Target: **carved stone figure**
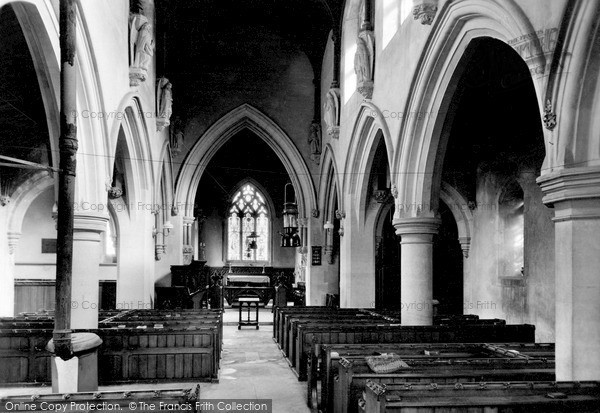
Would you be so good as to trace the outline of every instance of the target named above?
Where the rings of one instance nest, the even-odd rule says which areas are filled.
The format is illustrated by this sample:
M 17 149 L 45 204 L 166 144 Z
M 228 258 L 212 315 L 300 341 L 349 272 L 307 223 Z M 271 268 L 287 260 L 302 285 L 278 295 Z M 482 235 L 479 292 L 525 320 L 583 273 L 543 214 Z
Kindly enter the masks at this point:
M 339 89 L 333 88 L 328 91 L 324 105 L 324 119 L 327 126 L 327 132 L 330 137 L 338 139 L 339 135 Z
M 152 27 L 145 16 L 138 13 L 130 14 L 130 32 L 129 36 L 130 58 L 130 86 L 136 86 L 146 80 L 148 67 L 149 67 L 154 48 L 153 32 Z
M 314 162 L 318 164 L 320 160 L 321 150 L 321 127 L 320 123 L 315 120 L 311 122 L 308 141 L 310 146 L 311 154 L 311 158 Z
M 373 91 L 373 72 L 374 64 L 375 40 L 373 32 L 369 30 L 364 30 L 359 33 L 357 40 L 357 48 L 354 63 L 354 67 L 357 78 L 357 91 L 363 95 L 367 99 L 371 99 Z
M 157 101 L 157 130 L 160 131 L 165 127 L 170 124 L 170 118 L 172 114 L 172 85 L 167 78 L 163 77 L 158 80 L 156 103 Z
M 357 50 L 355 55 L 354 66 L 355 72 L 357 76 L 357 81 L 359 84 L 371 80 L 370 59 L 368 47 L 366 42 L 363 38 L 359 37 L 357 40 Z
M 183 148 L 184 140 L 184 133 L 183 131 L 184 127 L 183 122 L 179 116 L 176 116 L 172 123 L 171 132 L 170 142 L 171 148 L 171 152 L 175 155 L 180 154 Z

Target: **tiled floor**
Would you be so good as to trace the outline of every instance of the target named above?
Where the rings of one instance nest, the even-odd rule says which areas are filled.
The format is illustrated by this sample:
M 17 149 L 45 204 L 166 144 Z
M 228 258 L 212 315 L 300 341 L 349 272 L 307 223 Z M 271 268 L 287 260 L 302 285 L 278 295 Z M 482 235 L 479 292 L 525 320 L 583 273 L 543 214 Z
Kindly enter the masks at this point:
M 259 331 L 252 327 L 244 327 L 240 330 L 237 329 L 238 309 L 227 309 L 224 314 L 224 344 L 222 356 L 219 383 L 200 383 L 201 399 L 273 399 L 273 413 L 307 413 L 311 411 L 305 404 L 306 383 L 298 381 L 272 339 L 272 314 L 270 308 L 260 310 L 259 319 L 261 323 Z M 132 389 L 160 389 L 192 387 L 193 383 L 182 383 L 175 382 L 149 385 L 140 384 L 119 386 L 102 386 L 99 390 Z M 28 387 L 26 388 L 0 388 L 0 396 L 5 395 L 44 393 L 51 393 L 50 387 Z

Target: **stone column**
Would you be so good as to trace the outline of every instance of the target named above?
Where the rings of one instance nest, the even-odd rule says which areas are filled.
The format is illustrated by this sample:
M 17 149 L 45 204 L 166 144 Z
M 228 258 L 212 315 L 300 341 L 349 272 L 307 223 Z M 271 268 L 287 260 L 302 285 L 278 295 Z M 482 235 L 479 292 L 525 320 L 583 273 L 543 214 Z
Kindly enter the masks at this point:
M 597 349 L 600 341 L 600 167 L 571 168 L 541 176 L 537 180 L 544 193 L 543 203 L 554 208 L 555 239 L 556 325 L 556 380 L 563 381 L 600 380 L 600 354 Z
M 71 329 L 95 329 L 98 325 L 99 287 L 99 265 L 102 257 L 101 244 L 101 235 L 106 229 L 108 216 L 90 215 L 75 215 L 74 220 L 73 251 L 73 269 L 71 295 Z
M 420 218 L 410 218 L 394 219 L 393 223 L 397 233 L 401 238 L 401 325 L 433 325 L 433 237 L 438 231 L 440 219 L 431 217 L 422 217 Z

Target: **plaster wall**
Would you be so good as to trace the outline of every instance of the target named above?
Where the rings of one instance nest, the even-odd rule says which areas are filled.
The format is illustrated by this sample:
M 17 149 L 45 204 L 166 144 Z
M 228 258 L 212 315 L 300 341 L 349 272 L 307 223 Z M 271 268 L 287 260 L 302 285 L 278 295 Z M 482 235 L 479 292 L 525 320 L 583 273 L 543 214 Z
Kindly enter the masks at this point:
M 531 323 L 536 325 L 536 342 L 554 342 L 554 284 L 553 280 L 554 268 L 554 228 L 548 208 L 541 203 L 541 190 L 535 184 L 521 185 L 524 193 L 524 276 L 507 269 L 506 262 L 514 253 L 511 249 L 513 245 L 504 238 L 505 222 L 498 201 L 498 196 L 503 187 L 505 179 L 489 171 L 478 175 L 477 194 L 477 207 L 473 212 L 473 228 L 470 253 L 466 261 L 464 280 L 464 299 L 463 308 L 465 314 L 476 314 L 483 318 L 503 318 L 509 323 Z
M 21 232 L 22 232 L 18 247 L 15 252 L 16 278 L 40 278 L 31 272 L 22 273 L 21 264 L 50 264 L 54 265 L 56 262 L 56 253 L 41 253 L 42 238 L 52 239 L 56 239 L 56 231 L 54 221 L 51 216 L 54 203 L 54 197 L 53 188 L 49 187 L 33 201 L 25 215 Z
M 248 57 L 243 67 L 231 68 L 222 62 L 214 62 L 215 66 L 222 67 L 222 72 L 194 80 L 191 84 L 179 86 L 203 91 L 202 95 L 190 102 L 179 102 L 174 99 L 174 107 L 180 106 L 190 119 L 185 128 L 185 148 L 191 149 L 195 142 L 211 125 L 233 109 L 243 104 L 252 105 L 274 120 L 294 142 L 312 173 L 317 173 L 318 165 L 311 161 L 308 140 L 310 123 L 314 114 L 313 108 L 314 102 L 313 70 L 305 54 L 291 46 L 287 41 L 274 34 L 268 33 L 258 33 L 252 38 L 247 40 Z M 175 159 L 175 165 L 180 165 L 187 153 L 186 149 Z M 174 94 L 178 86 L 174 85 Z

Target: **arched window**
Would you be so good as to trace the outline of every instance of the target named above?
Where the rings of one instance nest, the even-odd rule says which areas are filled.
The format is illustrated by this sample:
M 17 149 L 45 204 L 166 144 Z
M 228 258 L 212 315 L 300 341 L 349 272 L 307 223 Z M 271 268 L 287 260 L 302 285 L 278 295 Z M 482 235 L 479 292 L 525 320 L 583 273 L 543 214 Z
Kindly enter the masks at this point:
M 106 231 L 102 234 L 103 254 L 104 258 L 103 259 L 104 263 L 117 263 L 117 254 L 118 238 L 115 219 L 113 214 L 111 210 L 109 213 L 109 219 L 107 223 Z
M 267 205 L 264 197 L 251 183 L 245 183 L 233 196 L 228 212 L 227 224 L 228 230 L 228 238 L 227 259 L 230 261 L 269 261 L 270 220 Z M 257 234 L 256 243 L 256 249 L 250 248 L 250 241 L 247 237 L 254 232 Z

